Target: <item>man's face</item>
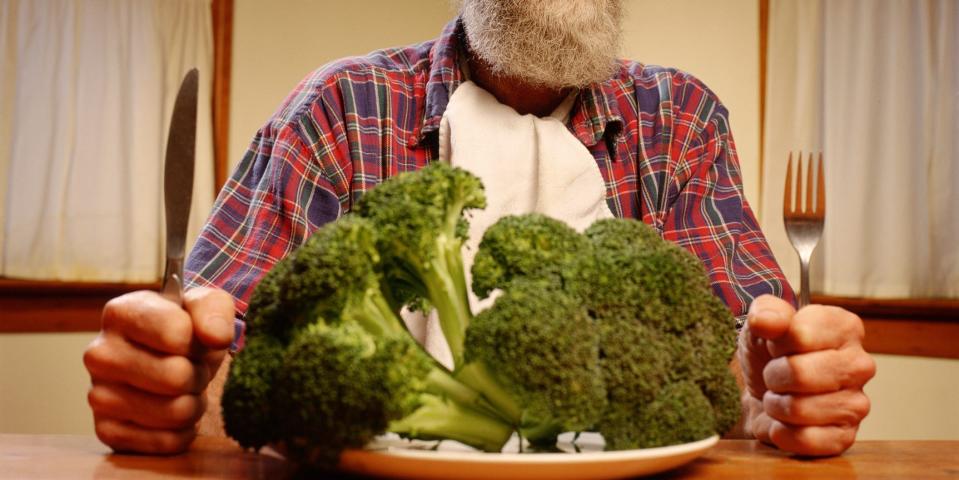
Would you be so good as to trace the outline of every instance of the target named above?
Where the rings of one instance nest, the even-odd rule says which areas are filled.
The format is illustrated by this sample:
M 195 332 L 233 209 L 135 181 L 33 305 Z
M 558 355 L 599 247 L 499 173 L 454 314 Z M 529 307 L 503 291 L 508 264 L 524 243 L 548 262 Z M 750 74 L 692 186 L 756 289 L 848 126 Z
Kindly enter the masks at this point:
M 520 79 L 532 84 L 557 88 L 582 86 L 607 79 L 614 71 L 620 40 L 622 9 L 621 0 L 461 0 L 460 10 L 471 50 L 491 66 L 495 73 Z

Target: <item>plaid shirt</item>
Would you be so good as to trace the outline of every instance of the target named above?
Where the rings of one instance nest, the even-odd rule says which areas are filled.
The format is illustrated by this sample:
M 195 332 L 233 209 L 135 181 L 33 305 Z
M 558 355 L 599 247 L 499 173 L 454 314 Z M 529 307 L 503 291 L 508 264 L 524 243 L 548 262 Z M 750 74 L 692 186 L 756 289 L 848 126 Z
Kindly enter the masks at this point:
M 304 79 L 258 134 L 216 201 L 214 209 L 187 262 L 187 279 L 192 286 L 209 285 L 225 289 L 237 299 L 238 316 L 243 317 L 251 291 L 266 271 L 303 242 L 315 229 L 345 213 L 362 193 L 397 173 L 419 169 L 438 158 L 438 128 L 452 90 L 463 80 L 456 61 L 461 25 L 451 21 L 438 39 L 409 47 L 389 49 L 328 64 Z M 727 111 L 712 92 L 695 78 L 681 71 L 623 61 L 611 79 L 581 90 L 568 122 L 568 130 L 590 150 L 605 181 L 609 207 L 616 216 L 638 218 L 657 229 L 666 238 L 690 250 L 703 261 L 715 290 L 741 322 L 752 298 L 767 292 L 793 301 L 793 296 L 744 197 L 735 147 L 729 128 Z

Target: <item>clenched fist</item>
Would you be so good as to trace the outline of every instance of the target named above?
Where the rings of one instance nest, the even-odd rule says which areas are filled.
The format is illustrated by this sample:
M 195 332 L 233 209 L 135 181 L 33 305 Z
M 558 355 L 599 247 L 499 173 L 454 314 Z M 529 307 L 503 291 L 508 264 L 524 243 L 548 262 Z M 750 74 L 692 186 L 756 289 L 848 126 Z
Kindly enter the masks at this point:
M 205 388 L 219 367 L 234 336 L 234 306 L 232 296 L 221 290 L 199 288 L 184 292 L 183 308 L 151 291 L 134 292 L 113 299 L 104 307 L 101 332 L 86 349 L 83 360 L 93 382 L 87 397 L 93 413 L 96 433 L 100 440 L 117 451 L 163 454 L 177 453 L 186 450 L 196 435 L 196 424 L 206 409 Z
M 853 444 L 860 423 L 870 410 L 870 402 L 862 388 L 875 374 L 875 362 L 862 347 L 864 328 L 861 319 L 854 314 L 838 307 L 811 305 L 797 311 L 788 303 L 776 297 L 765 295 L 756 299 L 750 307 L 748 320 L 739 337 L 738 359 L 742 369 L 746 388 L 743 394 L 743 403 L 746 411 L 745 430 L 759 440 L 798 454 L 814 456 L 839 455 Z

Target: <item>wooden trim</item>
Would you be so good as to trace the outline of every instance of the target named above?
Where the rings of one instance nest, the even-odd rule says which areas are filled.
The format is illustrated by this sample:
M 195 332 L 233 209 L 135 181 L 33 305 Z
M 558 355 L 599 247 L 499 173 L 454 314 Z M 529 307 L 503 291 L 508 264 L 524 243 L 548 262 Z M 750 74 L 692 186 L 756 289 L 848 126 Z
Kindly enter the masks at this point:
M 112 298 L 132 291 L 144 289 L 156 290 L 160 289 L 160 283 L 105 283 L 38 281 L 7 279 L 0 279 L 0 333 L 55 332 L 76 332 L 97 331 L 100 327 L 100 315 L 103 305 Z
M 811 299 L 813 303 L 839 306 L 857 314 L 863 319 L 866 333 L 864 341 L 864 348 L 871 353 L 959 359 L 959 299 L 875 299 L 813 295 Z
M 212 100 L 214 149 L 214 193 L 218 193 L 226 181 L 228 170 L 228 154 L 231 72 L 234 0 L 212 0 L 212 10 L 214 45 L 214 63 Z
M 56 296 L 48 298 L 14 298 L 0 295 L 0 310 L 4 311 L 0 325 L 0 333 L 49 333 L 72 332 L 94 332 L 100 330 L 100 317 L 103 306 L 112 296 L 94 295 L 96 296 Z
M 864 318 L 908 320 L 959 323 L 959 299 L 877 299 L 816 295 L 812 295 L 811 303 L 839 306 L 857 314 Z
M 764 190 L 765 162 L 765 129 L 766 107 L 768 50 L 769 4 L 769 0 L 759 0 L 759 150 L 758 154 L 759 176 L 759 194 L 757 211 L 761 216 Z
M 885 319 L 872 317 L 864 318 L 865 332 L 864 347 L 869 353 L 959 359 L 959 322 L 944 322 L 921 320 Z
M 10 297 L 28 297 L 32 298 L 39 297 L 62 296 L 72 297 L 93 296 L 117 296 L 131 291 L 147 289 L 158 290 L 162 287 L 160 281 L 145 283 L 80 282 L 43 281 L 35 280 L 22 280 L 6 278 L 0 278 L 0 299 Z

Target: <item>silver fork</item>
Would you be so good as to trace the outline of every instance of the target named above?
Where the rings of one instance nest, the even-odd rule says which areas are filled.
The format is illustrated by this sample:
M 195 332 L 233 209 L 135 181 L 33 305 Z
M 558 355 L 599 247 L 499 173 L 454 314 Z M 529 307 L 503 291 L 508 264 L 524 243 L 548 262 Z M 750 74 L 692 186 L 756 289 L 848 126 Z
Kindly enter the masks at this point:
M 802 207 L 803 173 L 802 153 L 800 151 L 797 166 L 795 186 L 795 205 L 791 203 L 793 184 L 792 152 L 789 154 L 783 204 L 783 216 L 786 233 L 790 241 L 800 258 L 801 270 L 801 285 L 799 307 L 807 306 L 810 301 L 809 263 L 812 254 L 822 234 L 825 214 L 825 193 L 822 154 L 819 154 L 815 188 L 813 182 L 813 157 L 811 152 L 806 166 L 807 174 L 805 200 L 805 208 Z M 814 209 L 813 196 L 816 200 Z

